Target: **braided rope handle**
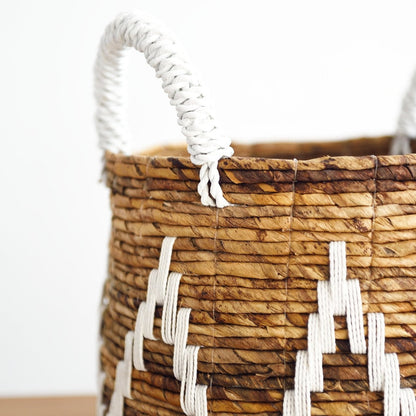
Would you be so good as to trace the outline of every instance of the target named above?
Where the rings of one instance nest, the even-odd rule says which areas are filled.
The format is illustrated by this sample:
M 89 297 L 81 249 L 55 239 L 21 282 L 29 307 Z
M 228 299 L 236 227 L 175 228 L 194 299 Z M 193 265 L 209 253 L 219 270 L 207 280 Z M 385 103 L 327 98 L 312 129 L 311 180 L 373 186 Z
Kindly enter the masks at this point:
M 406 94 L 403 99 L 395 136 L 392 141 L 390 149 L 390 154 L 407 154 L 412 153 L 410 141 L 416 139 L 416 71 L 413 76 Z
M 200 167 L 200 180 L 198 188 L 202 204 L 221 208 L 230 204 L 224 198 L 219 182 L 218 163 L 219 159 L 232 156 L 233 152 L 230 139 L 222 133 L 216 123 L 211 106 L 206 93 L 191 66 L 185 57 L 183 51 L 163 26 L 147 16 L 129 13 L 120 15 L 108 25 L 101 40 L 95 67 L 95 95 L 97 104 L 96 123 L 100 148 L 116 153 L 121 152 L 129 155 L 129 137 L 126 119 L 124 86 L 126 53 L 131 47 L 143 53 L 147 62 L 156 71 L 156 76 L 162 80 L 162 86 L 176 110 L 178 121 L 187 140 L 188 150 L 192 162 Z

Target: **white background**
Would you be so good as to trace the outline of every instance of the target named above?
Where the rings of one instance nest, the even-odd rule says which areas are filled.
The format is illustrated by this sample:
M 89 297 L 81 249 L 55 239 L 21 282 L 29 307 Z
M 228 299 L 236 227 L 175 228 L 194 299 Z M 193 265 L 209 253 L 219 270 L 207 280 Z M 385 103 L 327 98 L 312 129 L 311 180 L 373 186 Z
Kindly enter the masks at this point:
M 105 26 L 118 12 L 141 8 L 156 15 L 172 29 L 185 46 L 212 93 L 222 125 L 231 136 L 251 140 L 261 137 L 292 138 L 339 138 L 365 134 L 391 133 L 394 129 L 401 98 L 416 63 L 415 1 L 328 1 L 156 0 L 128 1 L 93 0 L 49 1 L 12 0 L 0 4 L 0 138 L 2 156 L 0 160 L 1 195 L 0 240 L 0 395 L 87 393 L 95 391 L 97 306 L 106 268 L 106 255 L 110 216 L 107 190 L 99 183 L 100 159 L 93 121 L 93 66 L 98 41 Z M 137 148 L 180 139 L 173 112 L 152 73 L 141 57 L 134 57 L 131 66 L 130 118 Z

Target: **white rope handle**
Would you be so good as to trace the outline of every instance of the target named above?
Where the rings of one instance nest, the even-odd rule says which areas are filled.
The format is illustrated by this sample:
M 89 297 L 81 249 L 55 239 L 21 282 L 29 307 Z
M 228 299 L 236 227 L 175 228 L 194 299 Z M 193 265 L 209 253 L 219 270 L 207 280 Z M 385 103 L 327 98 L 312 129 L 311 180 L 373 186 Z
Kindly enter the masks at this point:
M 144 54 L 147 62 L 156 72 L 156 76 L 162 79 L 162 86 L 176 110 L 179 124 L 187 140 L 188 148 L 192 162 L 201 167 L 198 189 L 203 204 L 220 207 L 228 206 L 219 184 L 218 159 L 232 156 L 231 140 L 221 132 L 217 125 L 206 93 L 179 46 L 162 25 L 147 16 L 129 13 L 120 15 L 108 25 L 101 40 L 95 68 L 95 93 L 97 104 L 96 122 L 99 139 L 99 145 L 102 149 L 114 152 L 130 153 L 129 146 L 129 137 L 126 120 L 124 85 L 124 70 L 127 50 L 133 48 Z
M 403 99 L 396 132 L 391 144 L 390 150 L 390 154 L 408 154 L 412 152 L 411 148 L 410 141 L 416 139 L 416 73 L 415 71 L 406 94 Z

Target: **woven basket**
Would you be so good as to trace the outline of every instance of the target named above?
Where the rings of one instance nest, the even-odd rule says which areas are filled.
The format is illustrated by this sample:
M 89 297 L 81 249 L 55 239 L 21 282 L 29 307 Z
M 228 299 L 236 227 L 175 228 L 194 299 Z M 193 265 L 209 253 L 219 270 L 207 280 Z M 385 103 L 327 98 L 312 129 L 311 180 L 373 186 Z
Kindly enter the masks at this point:
M 416 155 L 411 152 L 408 138 L 413 128 L 411 113 L 416 88 L 411 89 L 405 100 L 396 137 L 367 138 L 331 143 L 233 145 L 235 157 L 228 140 L 215 123 L 206 95 L 177 45 L 159 24 L 144 16 L 122 15 L 109 25 L 101 43 L 97 63 L 96 94 L 98 102 L 97 125 L 105 157 L 105 172 L 113 213 L 108 276 L 103 293 L 100 356 L 100 390 L 97 415 L 223 416 L 234 415 L 416 415 L 416 181 Z M 188 142 L 189 159 L 186 147 L 166 147 L 141 155 L 128 155 L 122 111 L 122 63 L 125 49 L 132 47 L 141 51 L 162 80 Z M 388 156 L 390 150 L 409 154 Z

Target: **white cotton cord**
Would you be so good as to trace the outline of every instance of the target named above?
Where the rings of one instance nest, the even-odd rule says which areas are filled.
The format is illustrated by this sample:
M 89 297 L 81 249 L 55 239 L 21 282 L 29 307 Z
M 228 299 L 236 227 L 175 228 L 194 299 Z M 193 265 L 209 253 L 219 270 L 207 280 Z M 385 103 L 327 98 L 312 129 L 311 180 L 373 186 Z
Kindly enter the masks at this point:
M 124 397 L 131 398 L 131 386 L 132 364 L 132 359 L 133 343 L 134 335 L 133 331 L 128 331 L 125 337 L 124 363 L 124 368 L 123 370 L 125 375 L 124 376 L 126 380 L 123 385 L 123 389 L 122 394 L 123 392 Z
M 318 311 L 320 319 L 321 339 L 321 347 L 323 353 L 335 353 L 336 351 L 335 328 L 333 314 L 333 303 L 331 298 L 331 294 L 330 281 L 319 281 L 317 285 L 318 305 Z
M 381 313 L 369 313 L 368 316 L 368 374 L 370 391 L 384 391 L 384 416 L 416 416 L 416 400 L 412 389 L 408 388 L 400 389 L 400 373 L 398 357 L 396 353 L 385 353 L 385 328 L 384 315 Z
M 287 390 L 284 392 L 283 407 L 283 415 L 286 416 L 296 416 L 295 402 L 294 397 L 295 399 L 294 390 Z
M 196 416 L 196 406 L 196 387 L 197 369 L 199 346 L 188 345 L 185 350 L 184 359 L 184 365 L 182 369 L 182 374 L 181 378 L 182 380 L 180 394 L 180 401 L 182 409 L 187 416 Z
M 125 337 L 124 360 L 118 362 L 116 369 L 116 373 L 114 390 L 111 399 L 109 409 L 107 416 L 123 416 L 124 412 L 124 397 L 131 398 L 131 387 L 132 365 L 132 359 L 133 341 L 134 335 L 132 331 L 128 331 Z
M 133 366 L 140 371 L 146 371 L 143 356 L 143 342 L 145 337 L 153 339 L 153 328 L 157 293 L 163 293 L 162 306 L 162 335 L 164 342 L 174 345 L 173 360 L 173 370 L 175 378 L 181 381 L 180 400 L 182 409 L 187 416 L 208 416 L 207 386 L 197 384 L 197 374 L 199 346 L 187 345 L 191 308 L 178 308 L 178 296 L 181 274 L 169 271 L 174 239 L 166 236 L 162 243 L 159 261 L 159 268 L 151 271 L 149 277 L 146 301 L 140 302 L 134 332 L 130 331 L 126 334 L 125 340 L 124 359 L 117 364 L 115 384 L 107 416 L 123 416 L 124 397 L 131 398 L 131 378 Z M 317 286 L 318 304 L 318 313 L 310 314 L 308 322 L 308 349 L 297 352 L 295 370 L 294 389 L 285 391 L 283 403 L 283 416 L 309 416 L 311 412 L 311 392 L 322 392 L 324 387 L 322 354 L 336 352 L 334 321 L 335 309 L 334 302 L 343 302 L 347 322 L 351 351 L 355 354 L 366 354 L 361 296 L 358 278 L 347 280 L 345 243 L 337 242 L 329 245 L 330 271 L 329 281 L 319 281 Z M 400 374 L 398 356 L 393 353 L 385 354 L 385 332 L 384 315 L 380 313 L 368 313 L 368 374 L 370 391 L 384 391 L 384 416 L 393 416 L 416 416 L 416 401 L 412 389 L 400 389 Z M 105 414 L 105 407 L 97 406 L 97 416 Z
M 97 103 L 96 122 L 100 147 L 111 152 L 130 153 L 128 131 L 126 126 L 125 61 L 127 49 L 133 48 L 143 53 L 147 62 L 156 71 L 156 76 L 162 80 L 162 86 L 176 110 L 179 124 L 187 140 L 189 154 L 193 163 L 201 167 L 201 181 L 198 189 L 203 204 L 221 207 L 228 205 L 220 188 L 217 163 L 221 158 L 233 156 L 230 137 L 224 135 L 216 123 L 211 103 L 206 92 L 180 46 L 160 23 L 145 15 L 128 13 L 119 15 L 106 29 L 101 41 L 95 67 L 95 95 Z
M 416 401 L 414 393 L 412 389 L 410 388 L 403 388 L 400 392 L 400 394 L 401 416 L 415 416 L 416 414 Z
M 143 355 L 144 338 L 155 340 L 156 339 L 153 334 L 154 320 L 156 304 L 156 290 L 157 288 L 158 270 L 154 268 L 149 274 L 147 294 L 146 297 L 146 301 L 142 301 L 139 306 L 136 319 L 134 335 L 133 361 L 136 369 L 140 371 L 146 371 Z
M 171 261 L 171 257 L 174 243 L 176 239 L 175 237 L 165 237 L 163 240 L 160 254 L 159 263 L 157 274 L 157 278 L 155 298 L 158 305 L 163 305 L 165 294 L 168 275 Z
M 412 153 L 409 136 L 402 134 L 396 133 L 391 142 L 389 154 L 394 155 L 401 155 L 408 154 Z
M 135 366 L 138 370 L 145 371 L 143 355 L 143 350 L 144 338 L 155 340 L 153 332 L 156 304 L 163 305 L 165 300 L 167 278 L 169 271 L 173 246 L 175 241 L 175 237 L 165 237 L 162 243 L 159 260 L 159 268 L 151 270 L 148 281 L 146 300 L 141 303 L 138 310 L 135 328 L 135 335 L 134 358 Z
M 400 377 L 399 364 L 397 354 L 393 353 L 385 354 L 385 374 L 384 397 L 384 416 L 400 416 Z
M 362 303 L 359 280 L 357 279 L 352 279 L 347 281 L 346 280 L 347 297 L 346 320 L 347 320 L 348 334 L 350 342 L 350 349 L 353 354 L 366 354 L 366 344 L 364 332 L 364 325 L 363 318 Z
M 200 180 L 198 184 L 197 190 L 201 197 L 201 201 L 203 205 L 208 206 L 213 206 L 215 205 L 215 201 L 211 198 L 209 188 L 209 171 L 210 169 L 209 164 L 205 163 L 201 166 L 199 174 Z
M 189 327 L 189 321 L 191 310 L 190 308 L 180 308 L 177 314 L 177 325 L 174 343 L 173 366 L 173 370 L 175 378 L 182 381 L 183 368 L 185 364 L 185 350 L 187 342 L 188 333 Z
M 283 416 L 306 416 L 311 414 L 311 392 L 322 392 L 324 388 L 323 367 L 323 353 L 336 353 L 336 347 L 334 315 L 346 315 L 351 352 L 355 354 L 366 354 L 366 348 L 362 304 L 359 281 L 358 279 L 347 280 L 347 266 L 346 243 L 342 242 L 330 242 L 329 247 L 329 280 L 317 282 L 317 293 L 318 313 L 313 313 L 309 315 L 308 323 L 307 350 L 298 351 L 296 357 L 294 385 L 294 390 L 285 390 L 283 405 Z M 369 325 L 369 337 L 371 330 L 371 319 Z M 369 351 L 369 362 L 371 356 Z
M 156 309 L 156 302 L 157 286 L 159 274 L 159 270 L 153 270 L 149 273 L 148 286 L 147 292 L 146 299 L 143 303 L 145 305 L 141 310 L 143 314 L 143 319 L 142 317 L 143 325 L 143 335 L 145 338 L 155 340 L 153 332 L 155 311 Z
M 411 153 L 411 146 L 410 141 L 416 138 L 416 71 L 412 78 L 406 94 L 403 99 L 400 114 L 398 120 L 396 133 L 391 143 L 390 150 L 390 154 L 407 154 Z
M 201 166 L 200 173 L 200 181 L 198 185 L 198 193 L 200 194 L 203 205 L 210 206 L 216 206 L 219 208 L 223 208 L 230 205 L 226 199 L 224 198 L 222 190 L 220 184 L 219 186 L 220 177 L 218 169 L 218 160 L 213 162 L 205 163 Z M 207 187 L 210 182 L 211 186 Z
M 308 345 L 307 350 L 297 351 L 295 368 L 294 389 L 285 391 L 283 402 L 283 416 L 309 416 L 311 412 L 311 404 L 310 393 L 323 391 L 323 378 L 322 353 L 336 353 L 334 321 L 333 315 L 343 312 L 346 316 L 351 353 L 356 354 L 367 354 L 369 387 L 370 391 L 384 391 L 384 416 L 391 416 L 408 416 L 416 416 L 416 400 L 412 389 L 400 389 L 400 373 L 398 357 L 395 353 L 385 353 L 385 330 L 384 315 L 380 313 L 368 313 L 368 351 L 366 344 L 364 332 L 364 323 L 359 279 L 347 279 L 346 258 L 346 249 L 345 242 L 331 242 L 329 246 L 330 279 L 326 281 L 319 281 L 317 287 L 318 313 L 309 314 L 308 327 Z
M 98 389 L 97 393 L 96 410 L 96 416 L 104 416 L 106 409 L 106 405 L 102 402 L 104 387 L 106 376 L 105 372 L 101 371 L 98 375 L 97 380 Z
M 181 407 L 188 416 L 208 416 L 207 391 L 207 386 L 196 384 L 199 346 L 193 346 L 187 345 L 191 308 L 178 308 L 178 297 L 181 274 L 174 272 L 169 273 L 173 247 L 175 241 L 175 237 L 165 237 L 162 242 L 160 253 L 158 269 L 152 269 L 149 275 L 146 299 L 140 303 L 136 318 L 134 332 L 130 331 L 126 336 L 125 342 L 124 359 L 117 364 L 115 386 L 111 400 L 110 409 L 107 416 L 122 416 L 125 397 L 131 398 L 131 375 L 132 367 L 140 371 L 146 371 L 144 360 L 144 338 L 156 340 L 153 331 L 157 300 L 159 305 L 163 305 L 161 330 L 163 342 L 174 345 L 173 362 L 173 371 L 176 379 L 181 380 Z M 105 408 L 97 407 L 97 415 L 100 416 L 105 413 Z
M 309 315 L 308 324 L 308 361 L 310 384 L 311 391 L 318 392 L 322 392 L 324 379 L 323 376 L 323 364 L 322 360 L 321 335 L 320 319 L 319 314 L 314 313 Z
M 122 387 L 121 384 L 122 383 L 121 378 L 122 372 L 121 369 L 123 368 L 117 365 L 116 370 L 116 377 L 114 386 L 114 390 L 112 395 L 107 416 L 123 416 L 124 404 L 124 398 L 121 392 Z M 117 378 L 117 374 L 120 374 L 119 378 Z
M 330 260 L 330 284 L 333 307 L 334 307 L 333 314 L 339 316 L 345 315 L 346 301 L 346 275 L 347 271 L 346 262 L 346 247 L 345 242 L 341 241 L 331 242 L 329 254 Z
M 368 369 L 369 385 L 370 391 L 376 392 L 377 391 L 382 391 L 384 386 L 385 368 L 385 332 L 384 315 L 381 313 L 367 313 L 368 325 Z
M 133 360 L 134 366 L 137 370 L 142 371 L 146 371 L 146 368 L 144 362 L 143 354 L 144 334 L 143 335 L 144 327 L 144 320 L 146 308 L 145 302 L 142 302 L 139 306 L 135 324 L 134 338 L 133 353 Z
M 296 416 L 310 416 L 311 414 L 310 382 L 309 377 L 309 373 L 308 356 L 307 351 L 302 350 L 297 352 L 296 359 L 294 387 L 294 400 L 296 412 Z
M 176 331 L 176 317 L 177 309 L 178 295 L 180 280 L 182 276 L 180 273 L 172 272 L 169 276 L 166 291 L 166 296 L 163 307 L 162 314 L 161 332 L 163 341 L 167 344 L 173 345 Z
M 196 384 L 195 389 L 195 415 L 200 416 L 208 416 L 207 396 L 207 392 L 208 386 L 206 385 Z

